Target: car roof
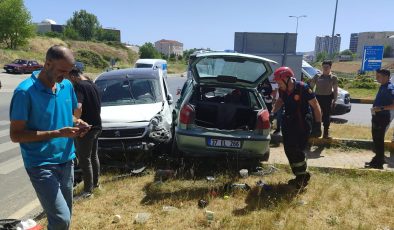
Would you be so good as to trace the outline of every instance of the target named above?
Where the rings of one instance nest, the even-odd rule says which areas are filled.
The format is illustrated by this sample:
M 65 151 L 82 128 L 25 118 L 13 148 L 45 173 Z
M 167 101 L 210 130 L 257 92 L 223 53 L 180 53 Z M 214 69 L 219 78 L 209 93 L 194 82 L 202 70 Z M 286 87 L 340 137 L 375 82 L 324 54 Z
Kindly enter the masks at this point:
M 166 62 L 166 60 L 160 59 L 140 59 L 135 63 L 142 63 L 153 64 L 157 62 Z
M 201 52 L 203 53 L 198 53 L 196 56 L 197 58 L 202 57 L 219 56 L 230 56 L 234 57 L 235 56 L 248 58 L 252 58 L 264 61 L 275 64 L 277 64 L 277 62 L 270 59 L 265 58 L 258 56 L 247 54 L 238 53 L 228 52 Z
M 129 68 L 125 69 L 113 70 L 111 71 L 102 73 L 102 74 L 97 77 L 96 82 L 97 80 L 120 79 L 130 78 L 137 79 L 159 79 L 161 78 L 159 70 L 156 70 L 148 68 Z

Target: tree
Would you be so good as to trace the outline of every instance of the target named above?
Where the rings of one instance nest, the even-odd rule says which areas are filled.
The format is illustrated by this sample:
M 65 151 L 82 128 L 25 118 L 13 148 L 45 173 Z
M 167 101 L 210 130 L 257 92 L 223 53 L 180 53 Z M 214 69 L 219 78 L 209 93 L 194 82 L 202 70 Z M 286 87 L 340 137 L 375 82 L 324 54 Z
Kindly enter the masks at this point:
M 97 40 L 102 41 L 120 41 L 120 34 L 115 31 L 107 30 L 105 30 L 101 28 L 97 30 L 96 36 Z
M 23 0 L 0 0 L 0 43 L 5 44 L 7 48 L 15 49 L 19 46 L 23 45 L 27 43 L 28 38 L 35 36 L 35 28 L 31 21 L 31 17 L 30 13 L 23 4 Z
M 140 58 L 153 58 L 153 59 L 157 58 L 161 58 L 161 57 L 160 53 L 156 50 L 152 43 L 145 43 L 145 44 L 141 46 L 139 50 Z
M 327 59 L 328 55 L 327 52 L 320 52 L 322 53 L 318 53 L 316 57 L 316 62 L 321 62 Z
M 340 55 L 348 55 L 353 56 L 353 52 L 351 50 L 347 49 L 342 51 L 341 50 Z
M 68 20 L 66 24 L 66 28 L 70 29 L 71 28 L 77 32 L 80 38 L 87 41 L 93 39 L 101 28 L 101 26 L 96 16 L 84 10 L 79 10 L 81 11 L 76 11 L 74 12 L 72 17 Z
M 383 57 L 386 58 L 391 57 L 392 53 L 392 49 L 393 50 L 391 46 L 389 45 L 388 45 L 384 47 L 384 52 Z

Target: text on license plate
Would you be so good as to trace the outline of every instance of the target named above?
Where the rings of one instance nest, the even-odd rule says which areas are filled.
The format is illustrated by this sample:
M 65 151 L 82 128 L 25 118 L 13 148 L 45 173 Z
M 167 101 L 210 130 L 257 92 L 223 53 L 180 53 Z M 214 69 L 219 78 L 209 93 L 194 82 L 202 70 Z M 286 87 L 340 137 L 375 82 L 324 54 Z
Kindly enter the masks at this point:
M 241 148 L 241 141 L 235 140 L 216 139 L 214 139 L 208 138 L 207 145 L 213 147 L 217 147 L 234 148 Z

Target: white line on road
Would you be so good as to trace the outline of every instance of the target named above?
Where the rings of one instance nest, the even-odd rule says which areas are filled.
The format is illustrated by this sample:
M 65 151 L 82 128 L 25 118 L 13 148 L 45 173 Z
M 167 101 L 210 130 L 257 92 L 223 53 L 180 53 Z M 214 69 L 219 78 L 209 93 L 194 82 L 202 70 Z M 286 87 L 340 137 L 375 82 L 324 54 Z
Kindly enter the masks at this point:
M 19 144 L 11 142 L 12 141 L 10 141 L 0 144 L 0 153 L 2 153 L 13 149 L 19 147 Z
M 0 137 L 4 137 L 9 135 L 9 129 L 4 129 L 6 130 L 1 130 L 0 133 Z
M 31 212 L 39 207 L 40 207 L 40 203 L 38 199 L 37 198 L 23 207 L 8 217 L 8 219 L 21 219 L 27 215 Z
M 17 170 L 23 166 L 23 161 L 20 155 L 17 156 L 12 158 L 4 162 L 0 163 L 0 174 L 3 175 L 9 174 L 9 173 L 14 171 Z
M 0 120 L 0 124 L 1 126 L 4 125 L 9 125 L 10 123 L 10 121 L 8 120 Z

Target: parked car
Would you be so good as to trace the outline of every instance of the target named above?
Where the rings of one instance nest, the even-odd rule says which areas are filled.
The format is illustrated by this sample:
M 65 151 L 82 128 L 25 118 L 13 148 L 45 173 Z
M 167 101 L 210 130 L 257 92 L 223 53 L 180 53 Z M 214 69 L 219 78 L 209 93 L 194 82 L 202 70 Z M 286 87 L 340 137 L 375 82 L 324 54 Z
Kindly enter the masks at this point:
M 166 79 L 167 75 L 167 61 L 162 59 L 138 59 L 135 64 L 135 68 L 145 68 L 160 69 L 163 71 L 163 75 Z
M 336 105 L 333 111 L 332 110 L 332 115 L 342 115 L 350 112 L 351 110 L 350 96 L 349 92 L 345 90 L 338 87 L 338 94 L 336 102 Z M 321 74 L 320 70 L 317 69 L 308 64 L 305 60 L 302 63 L 302 79 L 305 83 L 306 82 L 310 81 L 316 74 Z
M 185 83 L 174 110 L 174 130 L 173 153 L 179 153 L 186 157 L 191 156 L 200 157 L 208 157 L 225 156 L 251 159 L 268 160 L 269 156 L 270 130 L 269 113 L 260 95 L 256 89 L 257 85 L 272 73 L 270 63 L 276 63 L 271 60 L 256 56 L 244 54 L 224 52 L 205 52 L 194 55 L 189 63 L 190 76 Z
M 102 94 L 102 101 L 101 116 L 103 129 L 98 142 L 98 152 L 101 164 L 109 166 L 125 166 L 132 167 L 133 163 L 143 161 L 153 154 L 169 148 L 172 138 L 171 130 L 172 122 L 172 106 L 173 102 L 172 95 L 168 92 L 167 83 L 161 71 L 152 69 L 122 69 L 106 72 L 100 75 L 95 81 Z
M 16 59 L 12 63 L 4 65 L 4 70 L 8 73 L 20 73 L 22 74 L 27 73 L 31 73 L 34 71 L 39 70 L 43 68 L 43 65 L 39 64 L 38 62 L 34 60 Z

